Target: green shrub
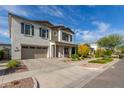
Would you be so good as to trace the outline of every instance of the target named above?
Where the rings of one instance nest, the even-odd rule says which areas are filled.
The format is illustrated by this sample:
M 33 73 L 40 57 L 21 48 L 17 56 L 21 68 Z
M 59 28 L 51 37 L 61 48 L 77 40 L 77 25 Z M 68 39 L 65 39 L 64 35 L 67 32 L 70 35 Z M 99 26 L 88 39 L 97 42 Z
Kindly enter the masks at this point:
M 104 49 L 100 49 L 100 48 L 96 50 L 95 55 L 96 58 L 101 57 L 105 56 L 104 55 Z
M 0 60 L 2 60 L 4 56 L 4 51 L 2 50 L 0 50 Z
M 7 68 L 15 68 L 19 66 L 21 64 L 16 60 L 10 60 L 7 65 Z
M 104 55 L 109 56 L 111 56 L 113 52 L 111 51 L 113 50 L 106 50 L 105 52 L 104 50 Z
M 72 61 L 76 61 L 81 59 L 78 54 L 72 54 L 71 57 Z
M 82 60 L 82 57 L 78 57 L 78 60 Z
M 77 54 L 72 54 L 71 58 L 79 58 L 79 55 Z

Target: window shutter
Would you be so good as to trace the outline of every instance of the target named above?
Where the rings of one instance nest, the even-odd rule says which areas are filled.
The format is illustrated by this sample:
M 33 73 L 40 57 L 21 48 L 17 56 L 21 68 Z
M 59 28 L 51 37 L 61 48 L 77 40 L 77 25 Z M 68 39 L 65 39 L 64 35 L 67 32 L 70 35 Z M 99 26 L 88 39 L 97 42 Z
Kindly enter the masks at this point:
M 41 38 L 41 28 L 39 28 L 39 35 Z
M 70 40 L 72 43 L 72 35 L 70 35 Z
M 49 31 L 47 29 L 47 38 L 49 38 Z
M 24 34 L 24 23 L 21 23 L 21 33 Z
M 34 35 L 34 26 L 32 24 L 32 35 Z

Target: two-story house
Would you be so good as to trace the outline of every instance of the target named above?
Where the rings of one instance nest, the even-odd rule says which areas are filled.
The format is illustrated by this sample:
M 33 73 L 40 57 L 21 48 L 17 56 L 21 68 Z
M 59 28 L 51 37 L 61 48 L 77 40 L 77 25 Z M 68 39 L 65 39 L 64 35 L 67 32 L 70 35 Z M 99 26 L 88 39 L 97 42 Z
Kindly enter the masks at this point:
M 56 26 L 51 23 L 47 21 L 42 21 L 32 20 L 19 16 L 9 13 L 9 28 L 11 40 L 12 59 L 27 59 L 42 58 L 46 58 L 63 57 L 69 57 L 76 52 L 76 49 L 77 45 L 73 43 L 74 32 L 70 29 L 64 26 Z

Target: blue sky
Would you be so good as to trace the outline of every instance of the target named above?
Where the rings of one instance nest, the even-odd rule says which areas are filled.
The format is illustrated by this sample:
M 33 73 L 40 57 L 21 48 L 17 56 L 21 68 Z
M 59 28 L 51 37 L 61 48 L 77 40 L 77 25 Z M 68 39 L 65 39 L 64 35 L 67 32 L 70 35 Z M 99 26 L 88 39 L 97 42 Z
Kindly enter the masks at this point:
M 23 16 L 30 19 L 37 20 L 47 20 L 56 25 L 64 25 L 71 28 L 76 34 L 75 37 L 75 42 L 78 43 L 89 43 L 97 41 L 100 38 L 107 35 L 112 34 L 116 34 L 114 33 L 120 34 L 124 34 L 124 6 L 92 6 L 94 5 L 86 6 L 78 6 L 80 5 L 74 6 L 47 6 L 44 5 L 40 6 L 0 6 L 0 42 L 9 43 L 10 43 L 9 33 L 8 28 L 8 12 L 11 12 L 18 15 Z

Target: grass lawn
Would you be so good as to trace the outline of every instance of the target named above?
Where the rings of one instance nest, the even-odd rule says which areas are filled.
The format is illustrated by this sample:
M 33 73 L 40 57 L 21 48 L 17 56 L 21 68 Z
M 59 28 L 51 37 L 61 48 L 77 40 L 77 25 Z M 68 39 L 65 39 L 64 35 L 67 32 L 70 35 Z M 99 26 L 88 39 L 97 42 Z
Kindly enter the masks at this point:
M 90 63 L 94 63 L 105 64 L 110 62 L 114 60 L 111 58 L 101 58 L 103 59 L 92 60 L 88 62 Z

